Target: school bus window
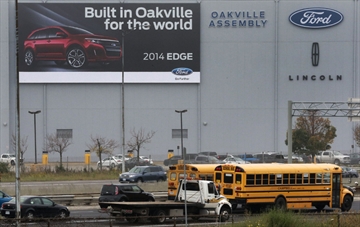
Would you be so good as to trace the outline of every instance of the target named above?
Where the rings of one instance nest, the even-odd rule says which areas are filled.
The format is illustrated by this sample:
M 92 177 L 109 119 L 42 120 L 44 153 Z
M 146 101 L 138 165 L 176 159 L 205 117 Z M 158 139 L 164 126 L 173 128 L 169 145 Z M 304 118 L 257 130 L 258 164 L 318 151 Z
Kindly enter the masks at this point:
M 194 178 L 195 180 L 196 174 L 194 173 L 190 173 L 189 176 L 190 178 Z
M 315 182 L 315 173 L 310 173 L 310 184 L 314 184 Z
M 225 173 L 224 176 L 224 183 L 233 183 L 233 174 L 229 173 Z
M 289 174 L 283 174 L 283 184 L 289 184 Z
M 297 184 L 302 184 L 302 174 L 297 174 L 296 176 L 296 180 Z
M 262 183 L 261 175 L 262 177 L 262 175 L 260 174 L 256 174 L 256 185 L 261 185 Z
M 267 179 L 269 179 L 269 175 L 267 174 L 263 174 L 263 183 L 264 185 L 268 185 L 269 184 L 269 180 Z
M 235 181 L 236 184 L 241 184 L 241 179 L 242 181 L 241 176 L 243 175 L 239 174 L 237 174 L 235 175 L 235 179 L 236 183 Z
M 316 176 L 316 182 L 317 184 L 321 184 L 322 182 L 322 173 L 317 173 Z
M 282 184 L 282 174 L 277 174 L 276 177 L 276 184 Z
M 309 182 L 309 177 L 308 179 L 309 174 L 308 173 L 304 173 L 303 176 L 304 178 L 303 182 L 304 180 L 304 184 L 308 184 Z
M 274 185 L 275 183 L 275 175 L 274 174 L 270 174 L 270 185 Z
M 246 177 L 246 184 L 249 185 L 254 185 L 254 175 L 252 174 L 247 174 Z
M 330 173 L 324 173 L 324 183 L 330 183 Z
M 295 184 L 295 174 L 290 174 L 290 184 Z
M 215 175 L 215 178 L 216 182 L 220 183 L 221 181 L 221 172 L 217 172 Z
M 173 181 L 177 180 L 176 179 L 176 173 L 170 173 L 170 179 Z

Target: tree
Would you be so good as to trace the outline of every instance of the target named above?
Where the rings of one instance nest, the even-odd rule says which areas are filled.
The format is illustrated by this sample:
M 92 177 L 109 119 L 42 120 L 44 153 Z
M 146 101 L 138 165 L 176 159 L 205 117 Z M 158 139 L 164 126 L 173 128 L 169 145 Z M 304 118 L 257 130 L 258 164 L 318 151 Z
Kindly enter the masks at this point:
M 293 129 L 293 142 L 292 149 L 294 153 L 300 154 L 304 153 L 308 155 L 316 155 L 318 151 L 330 149 L 336 135 L 336 129 L 331 123 L 329 119 L 320 117 L 317 111 L 309 111 L 309 116 L 300 116 L 296 121 L 295 129 Z M 288 143 L 287 138 L 285 142 L 286 146 Z
M 59 153 L 60 157 L 60 169 L 64 168 L 63 167 L 62 162 L 62 156 L 63 154 L 72 143 L 71 140 L 71 138 L 66 136 L 60 137 L 55 133 L 53 134 L 48 134 L 46 137 L 46 145 L 45 150 L 49 152 L 50 153 L 54 152 Z
M 130 133 L 131 133 L 132 137 L 130 139 L 127 143 L 128 148 L 133 151 L 136 151 L 137 153 L 137 160 L 139 163 L 140 149 L 143 148 L 145 149 L 144 145 L 147 143 L 150 143 L 152 138 L 155 134 L 154 130 L 147 133 L 146 134 L 145 129 L 141 128 L 137 131 L 133 128 Z
M 21 166 L 23 163 L 24 157 L 23 159 L 24 154 L 26 151 L 28 147 L 27 141 L 28 137 L 27 135 L 26 137 L 20 138 L 20 158 L 21 162 L 20 161 Z M 13 133 L 11 138 L 12 140 L 13 149 L 15 153 L 17 149 L 16 138 L 16 137 Z
M 100 168 L 102 171 L 102 154 L 106 154 L 110 155 L 113 153 L 114 149 L 118 147 L 119 145 L 116 140 L 111 139 L 107 139 L 104 137 L 97 136 L 95 137 L 91 135 L 91 143 L 89 144 L 87 144 L 87 146 L 90 150 L 90 152 L 95 152 L 98 157 L 99 157 L 100 164 Z
M 360 147 L 360 124 L 356 124 L 353 129 L 353 138 L 355 141 L 358 147 Z

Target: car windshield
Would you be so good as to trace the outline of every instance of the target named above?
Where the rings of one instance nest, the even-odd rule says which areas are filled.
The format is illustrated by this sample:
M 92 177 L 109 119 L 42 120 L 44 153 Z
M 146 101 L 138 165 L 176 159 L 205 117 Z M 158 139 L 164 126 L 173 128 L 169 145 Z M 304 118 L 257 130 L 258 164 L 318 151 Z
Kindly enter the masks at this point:
M 61 27 L 64 29 L 69 32 L 69 33 L 74 35 L 83 34 L 94 34 L 86 30 L 80 28 L 72 27 Z
M 129 169 L 129 173 L 141 173 L 143 169 L 144 168 L 135 167 L 133 168 L 130 170 Z

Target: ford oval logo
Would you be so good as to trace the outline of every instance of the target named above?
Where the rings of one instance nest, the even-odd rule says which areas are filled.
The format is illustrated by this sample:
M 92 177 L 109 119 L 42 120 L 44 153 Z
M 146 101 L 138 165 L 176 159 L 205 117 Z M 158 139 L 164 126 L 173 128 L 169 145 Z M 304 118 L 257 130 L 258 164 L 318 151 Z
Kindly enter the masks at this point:
M 307 28 L 325 28 L 337 25 L 338 24 L 343 20 L 343 14 L 335 10 L 327 8 L 315 7 L 313 8 L 307 8 L 296 11 L 292 13 L 289 17 L 290 22 L 295 25 L 300 27 Z
M 193 73 L 193 70 L 189 69 L 191 68 L 187 68 L 179 67 L 181 68 L 176 68 L 172 70 L 172 73 L 176 75 L 181 76 L 189 75 Z

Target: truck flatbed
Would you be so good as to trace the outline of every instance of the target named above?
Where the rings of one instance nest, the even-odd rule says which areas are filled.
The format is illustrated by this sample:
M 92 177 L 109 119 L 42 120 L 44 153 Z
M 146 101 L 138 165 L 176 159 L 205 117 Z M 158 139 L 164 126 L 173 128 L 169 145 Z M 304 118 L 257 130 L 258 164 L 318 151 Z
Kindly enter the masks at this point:
M 145 202 L 99 202 L 99 204 L 105 204 L 113 207 L 126 209 L 127 208 L 131 207 L 132 208 L 139 208 L 158 207 L 166 207 L 171 209 L 172 208 L 180 208 L 184 207 L 184 202 L 180 202 L 169 200 L 167 201 L 159 201 L 151 202 L 153 201 Z M 201 208 L 205 206 L 205 204 L 197 203 L 187 202 L 187 207 L 196 207 Z

